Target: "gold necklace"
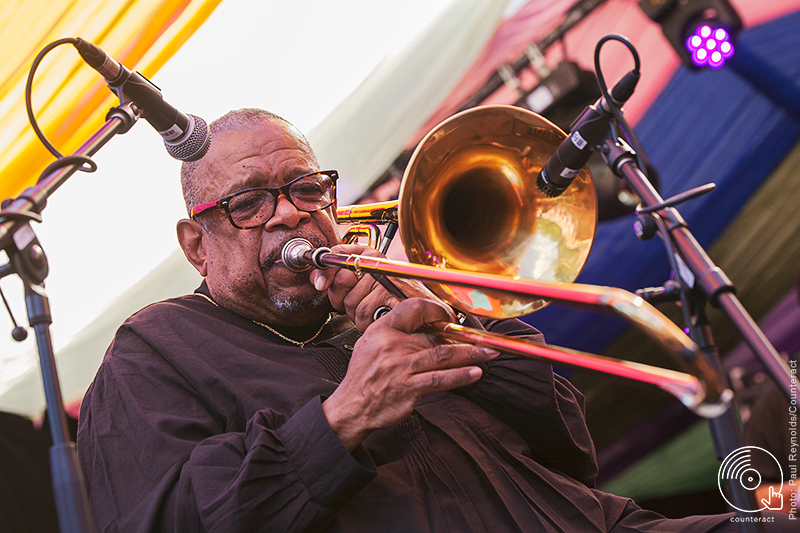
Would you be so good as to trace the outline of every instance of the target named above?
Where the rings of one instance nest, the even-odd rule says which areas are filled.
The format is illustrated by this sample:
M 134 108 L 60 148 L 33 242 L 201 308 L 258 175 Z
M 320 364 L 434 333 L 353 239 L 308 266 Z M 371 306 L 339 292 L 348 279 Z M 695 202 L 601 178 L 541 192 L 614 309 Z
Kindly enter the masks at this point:
M 310 338 L 304 341 L 298 341 L 290 338 L 282 334 L 278 331 L 266 324 L 255 320 L 250 319 L 254 323 L 265 328 L 280 338 L 284 340 L 300 347 L 300 348 L 304 348 L 305 344 L 309 343 L 318 337 L 322 332 L 325 327 L 332 319 L 334 315 L 333 313 L 329 313 L 326 320 L 315 334 Z M 196 293 L 206 299 L 214 305 L 220 307 L 212 298 L 202 293 Z

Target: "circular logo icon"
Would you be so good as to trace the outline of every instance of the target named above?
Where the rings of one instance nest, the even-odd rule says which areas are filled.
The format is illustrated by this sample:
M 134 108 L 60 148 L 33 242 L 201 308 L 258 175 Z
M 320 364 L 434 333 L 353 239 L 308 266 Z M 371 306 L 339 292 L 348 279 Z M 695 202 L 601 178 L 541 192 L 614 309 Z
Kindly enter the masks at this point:
M 745 512 L 755 512 L 763 510 L 778 510 L 782 507 L 782 503 L 754 499 L 755 503 L 750 505 L 755 506 L 755 508 L 738 507 L 732 503 L 723 489 L 723 484 L 737 485 L 748 491 L 755 491 L 762 483 L 761 474 L 753 464 L 775 464 L 783 478 L 781 466 L 775 457 L 765 449 L 753 446 L 747 446 L 733 450 L 723 461 L 718 472 L 718 487 L 725 501 L 735 509 Z
M 754 469 L 750 468 L 741 473 L 739 478 L 739 482 L 745 489 L 750 490 L 754 490 L 760 486 L 761 481 L 761 477 L 758 471 Z

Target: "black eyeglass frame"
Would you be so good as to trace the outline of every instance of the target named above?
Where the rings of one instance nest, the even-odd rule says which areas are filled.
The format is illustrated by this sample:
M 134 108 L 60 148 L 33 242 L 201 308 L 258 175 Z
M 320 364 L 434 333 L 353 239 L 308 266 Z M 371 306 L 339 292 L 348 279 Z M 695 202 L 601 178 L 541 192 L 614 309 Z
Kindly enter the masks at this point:
M 302 175 L 279 187 L 257 187 L 241 190 L 225 196 L 215 201 L 199 204 L 193 208 L 189 214 L 191 220 L 195 220 L 199 216 L 216 208 L 221 208 L 226 214 L 229 221 L 234 228 L 242 230 L 258 228 L 266 224 L 274 215 L 274 211 L 271 216 L 258 224 L 251 226 L 243 227 L 236 224 L 228 206 L 231 199 L 241 194 L 253 191 L 266 191 L 270 193 L 274 196 L 276 209 L 279 196 L 283 194 L 292 205 L 299 211 L 310 213 L 318 212 L 326 209 L 336 203 L 336 187 L 339 176 L 337 170 L 321 170 Z M 320 174 L 328 176 L 332 180 L 331 202 L 319 208 L 310 210 L 300 208 L 295 203 L 291 196 L 289 190 L 291 186 L 301 179 Z

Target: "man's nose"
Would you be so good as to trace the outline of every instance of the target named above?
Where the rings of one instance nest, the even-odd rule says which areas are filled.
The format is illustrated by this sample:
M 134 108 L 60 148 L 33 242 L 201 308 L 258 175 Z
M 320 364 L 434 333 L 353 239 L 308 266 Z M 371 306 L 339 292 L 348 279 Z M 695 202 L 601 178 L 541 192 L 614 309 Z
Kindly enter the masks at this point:
M 285 194 L 281 193 L 276 200 L 275 212 L 272 217 L 265 225 L 265 229 L 282 226 L 292 228 L 296 227 L 302 223 L 311 219 L 310 213 L 298 210 Z

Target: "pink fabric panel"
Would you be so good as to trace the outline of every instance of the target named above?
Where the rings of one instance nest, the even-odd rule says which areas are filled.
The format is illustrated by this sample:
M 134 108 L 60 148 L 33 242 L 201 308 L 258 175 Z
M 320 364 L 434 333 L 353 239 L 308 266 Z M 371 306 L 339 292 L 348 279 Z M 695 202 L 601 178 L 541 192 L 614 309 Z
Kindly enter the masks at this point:
M 595 45 L 601 37 L 611 33 L 621 34 L 629 38 L 637 48 L 642 62 L 642 77 L 634 95 L 625 107 L 625 116 L 631 124 L 636 124 L 672 77 L 681 63 L 658 25 L 649 19 L 638 6 L 638 0 L 610 0 L 593 12 L 567 34 L 564 40 L 566 56 L 587 70 L 594 72 L 593 58 Z M 567 10 L 576 0 L 532 0 L 512 17 L 501 24 L 479 57 L 436 112 L 408 143 L 408 148 L 413 147 L 430 130 L 454 112 L 482 86 L 492 73 L 505 63 L 513 62 L 521 56 L 529 43 L 538 41 L 558 25 Z M 800 9 L 800 0 L 731 0 L 747 27 L 758 25 Z M 601 57 L 601 64 L 607 84 L 612 85 L 634 64 L 624 46 L 613 42 L 605 45 Z M 513 104 L 518 98 L 517 92 L 509 87 L 503 87 L 486 99 L 485 104 Z M 547 53 L 548 66 L 553 67 L 564 57 L 564 49 L 556 43 Z M 523 89 L 530 89 L 538 83 L 537 75 L 528 69 L 520 74 L 520 83 Z
M 566 9 L 573 4 L 574 0 L 532 0 L 511 18 L 503 21 L 482 52 L 438 109 L 410 141 L 408 147 L 412 147 L 429 131 L 436 125 L 449 116 L 477 91 L 500 65 L 514 61 L 522 54 L 526 46 L 547 34 L 561 20 Z
M 594 50 L 597 42 L 603 37 L 611 33 L 621 34 L 632 41 L 640 55 L 642 76 L 633 97 L 625 106 L 626 118 L 634 125 L 669 81 L 680 63 L 658 25 L 652 22 L 637 5 L 635 0 L 612 0 L 597 9 L 566 35 L 564 40 L 565 48 L 555 44 L 547 53 L 548 65 L 555 65 L 566 56 L 590 72 L 594 72 Z M 628 51 L 622 44 L 611 42 L 603 46 L 601 62 L 606 83 L 612 86 L 622 75 L 633 67 L 633 61 Z M 489 98 L 486 103 L 514 103 L 517 99 L 516 92 L 504 86 Z M 538 83 L 538 78 L 531 72 L 526 72 L 522 80 L 523 89 L 530 89 Z

